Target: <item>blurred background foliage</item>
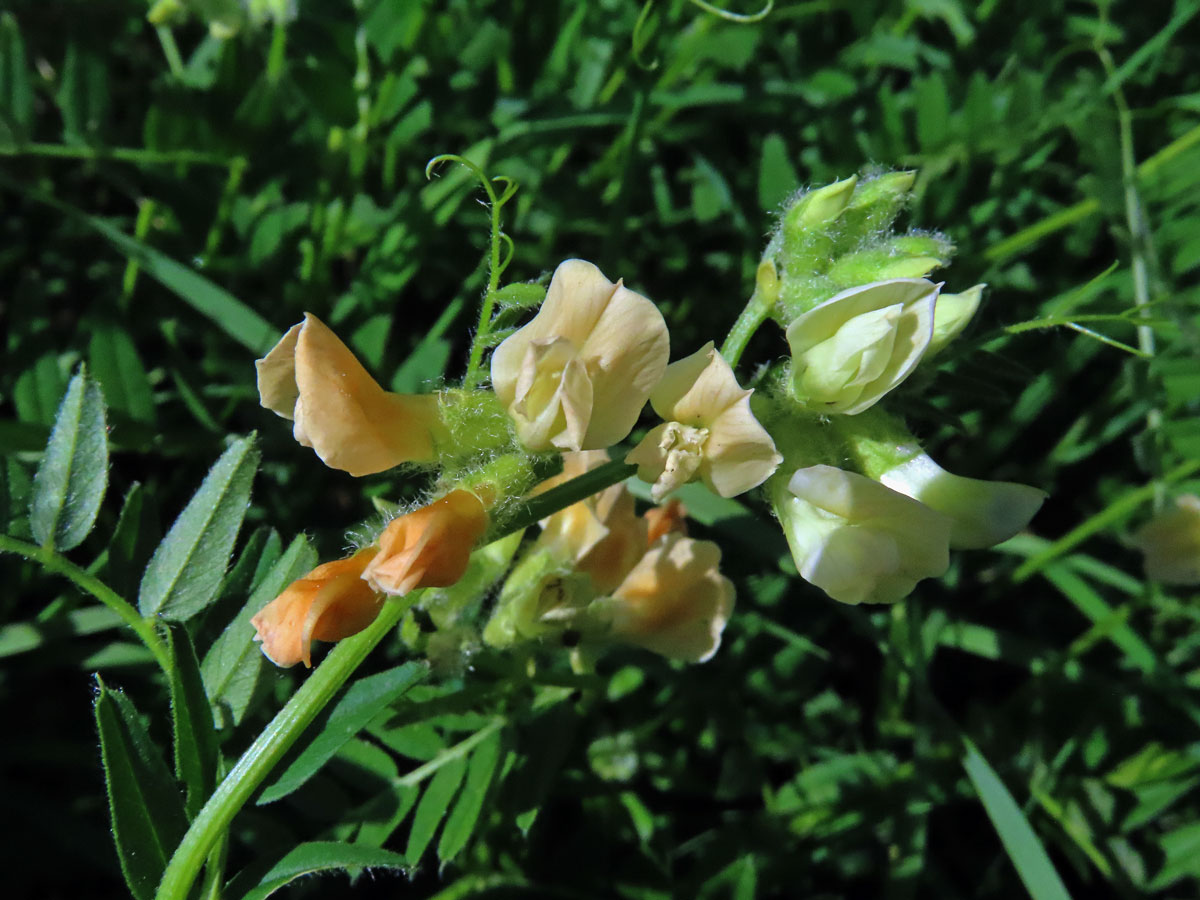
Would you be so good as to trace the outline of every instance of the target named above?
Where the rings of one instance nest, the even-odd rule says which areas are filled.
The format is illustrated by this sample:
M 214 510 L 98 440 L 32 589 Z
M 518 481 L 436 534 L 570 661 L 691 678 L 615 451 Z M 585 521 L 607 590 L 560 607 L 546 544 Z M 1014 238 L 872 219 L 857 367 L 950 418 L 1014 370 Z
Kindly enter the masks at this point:
M 482 778 L 474 837 L 429 850 L 411 885 L 392 875 L 357 879 L 355 895 L 629 897 L 1062 897 L 1038 863 L 1041 844 L 1073 897 L 1189 896 L 1200 877 L 1200 636 L 1195 595 L 1148 586 L 1123 538 L 1200 465 L 1197 269 L 1200 265 L 1200 3 L 991 0 L 787 0 L 738 22 L 684 0 L 510 3 L 301 0 L 293 6 L 194 0 L 153 10 L 133 0 L 19 0 L 0 16 L 0 305 L 5 361 L 0 377 L 1 507 L 19 537 L 32 474 L 72 371 L 85 361 L 107 397 L 112 451 L 109 496 L 98 529 L 71 557 L 131 597 L 141 566 L 232 435 L 258 431 L 263 460 L 237 556 L 217 605 L 194 632 L 201 656 L 300 531 L 328 559 L 378 498 L 402 499 L 421 487 L 386 473 L 361 483 L 322 467 L 256 399 L 251 361 L 306 310 L 324 318 L 393 389 L 424 390 L 460 371 L 484 276 L 487 217 L 468 171 L 448 165 L 427 181 L 427 159 L 456 152 L 521 184 L 504 217 L 517 252 L 506 279 L 537 280 L 570 255 L 592 260 L 663 306 L 677 357 L 726 332 L 745 299 L 775 211 L 791 193 L 873 165 L 919 169 L 911 225 L 946 232 L 958 246 L 947 289 L 988 282 L 983 311 L 942 372 L 905 392 L 902 409 L 944 466 L 965 475 L 1026 481 L 1052 493 L 1033 531 L 995 553 L 958 554 L 950 574 L 892 610 L 842 608 L 791 576 L 782 539 L 761 507 L 697 503 L 698 534 L 722 541 L 740 605 L 716 660 L 687 670 L 630 650 L 580 682 L 563 669 L 557 702 L 493 725 L 497 692 L 519 692 L 519 659 L 451 659 L 295 792 L 238 818 L 230 871 L 272 862 L 298 841 L 347 840 L 413 853 L 412 830 L 435 830 L 449 800 L 426 812 L 397 777 L 470 734 L 501 761 Z M 5 556 L 0 611 L 1 791 L 12 831 L 2 847 L 7 896 L 122 896 L 91 714 L 96 670 L 146 710 L 166 710 L 166 695 L 146 652 L 61 582 Z M 233 760 L 291 691 L 296 674 L 259 671 L 239 722 L 222 723 L 223 752 Z M 784 347 L 770 324 L 753 342 L 748 362 L 774 360 Z M 421 797 L 458 792 L 466 767 L 446 765 Z M 405 656 L 398 641 L 369 663 L 378 672 Z M 345 887 L 310 883 L 295 895 Z

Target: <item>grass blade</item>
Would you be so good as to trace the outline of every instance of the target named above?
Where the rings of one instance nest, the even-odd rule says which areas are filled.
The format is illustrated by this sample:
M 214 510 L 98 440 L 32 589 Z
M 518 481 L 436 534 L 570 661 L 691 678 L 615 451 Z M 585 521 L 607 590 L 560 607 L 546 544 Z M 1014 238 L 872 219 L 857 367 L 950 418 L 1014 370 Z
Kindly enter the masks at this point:
M 1070 900 L 1070 896 L 1037 836 L 1012 796 L 997 774 L 971 741 L 964 736 L 965 751 L 963 765 L 1019 876 L 1033 900 Z

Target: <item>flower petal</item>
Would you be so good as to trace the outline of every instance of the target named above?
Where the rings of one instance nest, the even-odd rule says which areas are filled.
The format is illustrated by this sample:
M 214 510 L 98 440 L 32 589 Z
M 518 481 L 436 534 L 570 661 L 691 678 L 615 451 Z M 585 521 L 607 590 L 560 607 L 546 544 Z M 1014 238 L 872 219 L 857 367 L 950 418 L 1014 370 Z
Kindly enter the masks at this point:
M 783 458 L 778 452 L 770 435 L 757 420 L 751 410 L 748 390 L 743 397 L 723 412 L 711 425 L 700 474 L 706 486 L 722 497 L 733 497 L 760 485 L 775 472 Z
M 488 515 L 482 502 L 470 491 L 454 490 L 438 500 L 392 521 L 379 537 L 379 553 L 361 575 L 374 589 L 392 595 L 403 596 L 419 587 L 445 587 L 455 584 L 465 573 L 475 543 L 487 529 Z
M 326 465 L 359 476 L 383 471 L 404 462 L 433 460 L 434 454 L 433 433 L 439 421 L 437 395 L 402 395 L 384 391 L 332 331 L 308 313 L 297 337 L 294 360 L 298 399 L 295 409 L 295 431 L 298 442 L 313 448 Z
M 650 300 L 619 285 L 580 351 L 592 383 L 593 404 L 590 422 L 581 449 L 598 449 L 610 446 L 624 439 L 633 428 L 652 390 L 662 377 L 667 366 L 670 351 L 667 327 L 661 313 Z
M 301 661 L 307 667 L 311 666 L 311 640 L 336 641 L 361 631 L 375 619 L 382 600 L 361 578 L 364 570 L 377 553 L 374 547 L 362 550 L 350 557 L 324 564 L 294 582 L 251 619 L 264 653 L 278 666 L 289 667 Z
M 950 546 L 955 549 L 983 549 L 1005 541 L 1027 526 L 1048 495 L 1042 490 L 1018 483 L 980 480 L 954 475 L 941 468 L 927 454 L 923 453 L 882 474 L 879 479 L 882 484 L 921 502 L 951 519 Z
M 698 662 L 709 660 L 719 647 L 723 630 L 731 614 L 734 602 L 733 584 L 718 572 L 720 549 L 713 543 L 691 539 L 671 532 L 647 552 L 609 599 L 600 602 L 600 608 L 611 616 L 613 635 L 626 642 L 641 646 L 670 658 Z
M 286 419 L 293 419 L 295 406 L 299 396 L 295 372 L 295 356 L 297 341 L 304 323 L 299 323 L 290 329 L 265 357 L 256 361 L 257 382 L 261 405 Z
M 617 285 L 609 281 L 596 266 L 583 260 L 573 259 L 562 262 L 556 269 L 539 312 L 530 322 L 500 344 L 492 354 L 491 373 L 493 388 L 506 407 L 516 401 L 518 377 L 529 345 L 537 340 L 564 338 L 578 348 L 585 341 L 617 289 Z

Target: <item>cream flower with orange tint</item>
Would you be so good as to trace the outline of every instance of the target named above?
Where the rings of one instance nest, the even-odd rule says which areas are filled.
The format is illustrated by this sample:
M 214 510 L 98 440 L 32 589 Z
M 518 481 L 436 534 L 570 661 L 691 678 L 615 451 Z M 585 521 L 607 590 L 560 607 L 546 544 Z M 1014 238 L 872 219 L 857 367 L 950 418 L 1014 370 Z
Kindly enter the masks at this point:
M 711 342 L 693 354 L 668 366 L 661 382 L 650 394 L 651 405 L 666 422 L 654 428 L 627 456 L 625 461 L 639 466 L 638 477 L 653 484 L 651 495 L 656 502 L 683 484 L 698 479 L 720 496 L 732 497 L 765 482 L 782 460 L 769 434 L 755 419 L 748 402 L 753 391 L 740 388 L 730 367 Z
M 668 327 L 652 301 L 606 278 L 595 265 L 581 260 L 567 260 L 556 268 L 542 306 L 535 318 L 499 345 L 492 355 L 491 370 L 493 388 L 513 419 L 520 440 L 532 450 L 601 450 L 627 437 L 649 395 L 665 370 L 669 354 Z
M 250 620 L 257 632 L 255 640 L 261 641 L 264 654 L 279 667 L 290 667 L 301 661 L 307 667 L 311 666 L 311 640 L 337 641 L 362 631 L 376 618 L 383 599 L 362 580 L 362 573 L 378 551 L 372 546 L 348 558 L 324 564 L 290 585 Z
M 640 646 L 670 658 L 703 663 L 715 654 L 734 604 L 734 588 L 731 582 L 719 573 L 720 550 L 714 543 L 684 537 L 677 533 L 669 533 L 646 553 L 611 596 L 596 601 L 589 613 L 609 622 L 611 637 Z
M 660 538 L 672 532 L 687 536 L 687 507 L 677 499 L 671 499 L 666 504 L 652 507 L 642 515 L 648 527 L 647 540 L 647 546 L 651 546 Z
M 488 515 L 483 504 L 472 492 L 455 490 L 438 500 L 392 521 L 378 538 L 379 552 L 360 576 L 374 589 L 390 595 L 402 596 L 418 588 L 450 586 L 457 582 L 466 571 L 474 545 L 488 527 Z
M 541 521 L 542 532 L 535 546 L 572 565 L 574 569 L 590 576 L 597 593 L 607 593 L 617 586 L 642 555 L 647 543 L 647 522 L 636 514 L 634 498 L 623 485 L 617 484 L 557 512 Z M 540 484 L 535 493 L 555 487 L 608 461 L 607 455 L 600 450 L 564 454 L 564 472 Z
M 437 395 L 404 395 L 383 390 L 340 339 L 316 317 L 306 313 L 304 322 L 292 327 L 266 356 L 256 362 L 261 405 L 294 422 L 294 435 L 301 446 L 312 447 L 326 465 L 359 476 L 380 472 L 405 462 L 425 462 L 435 459 L 434 436 L 441 428 Z

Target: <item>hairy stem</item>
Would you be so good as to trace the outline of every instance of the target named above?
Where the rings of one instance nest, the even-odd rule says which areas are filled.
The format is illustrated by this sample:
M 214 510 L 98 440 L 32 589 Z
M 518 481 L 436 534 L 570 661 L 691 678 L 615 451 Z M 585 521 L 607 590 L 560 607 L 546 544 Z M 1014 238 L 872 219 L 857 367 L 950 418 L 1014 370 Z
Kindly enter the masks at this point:
M 389 634 L 420 595 L 417 591 L 404 598 L 388 601 L 374 623 L 359 634 L 341 641 L 312 673 L 233 767 L 195 818 L 169 862 L 156 894 L 156 900 L 185 900 L 214 846 L 227 832 L 234 817 L 311 722 L 332 699 L 376 645 Z M 612 461 L 531 499 L 494 526 L 484 539 L 485 544 L 498 540 L 630 476 L 637 468 L 622 461 Z
M 172 661 L 165 643 L 157 631 L 152 620 L 142 617 L 136 608 L 96 577 L 68 560 L 50 548 L 41 547 L 0 534 L 0 552 L 11 552 L 38 563 L 48 571 L 62 575 L 115 612 L 124 622 L 130 626 L 154 656 L 162 670 L 169 674 L 172 668 Z
M 301 686 L 233 767 L 197 815 L 170 860 L 157 890 L 156 900 L 185 900 L 209 853 L 227 831 L 234 817 L 311 722 L 333 697 L 377 644 L 390 633 L 420 594 L 414 592 L 403 599 L 388 601 L 375 622 L 362 632 L 339 643 Z

